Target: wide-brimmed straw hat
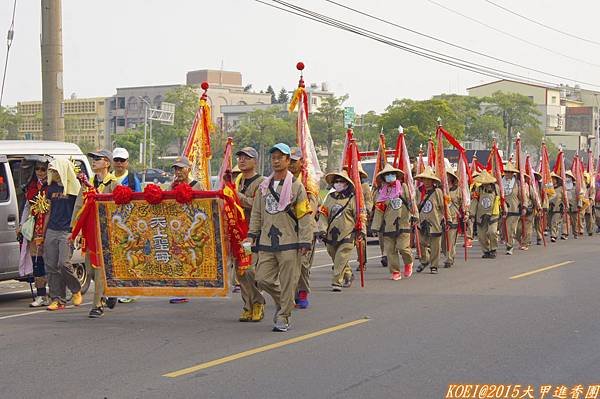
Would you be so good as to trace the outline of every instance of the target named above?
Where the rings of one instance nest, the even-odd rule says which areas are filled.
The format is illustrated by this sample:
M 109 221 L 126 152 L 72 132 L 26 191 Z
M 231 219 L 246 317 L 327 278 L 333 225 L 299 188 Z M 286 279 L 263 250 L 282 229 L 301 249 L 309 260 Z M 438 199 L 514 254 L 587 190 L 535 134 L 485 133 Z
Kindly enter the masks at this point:
M 452 168 L 447 168 L 446 171 L 446 173 L 450 175 L 456 179 L 457 180 L 458 180 L 458 176 L 456 175 L 456 171 Z
M 556 178 L 560 180 L 562 180 L 561 176 L 557 174 L 553 171 L 551 173 L 551 177 Z
M 381 180 L 385 174 L 391 173 L 395 173 L 397 176 L 397 178 L 402 178 L 403 174 L 402 170 L 395 168 L 391 165 L 390 164 L 386 164 L 384 168 L 377 174 L 376 178 L 377 180 Z
M 504 166 L 504 172 L 520 173 L 519 171 L 514 164 L 515 163 L 509 162 Z
M 567 170 L 565 174 L 566 176 L 571 177 L 574 181 L 575 179 L 575 178 L 571 170 Z
M 495 184 L 497 179 L 486 170 L 482 170 L 474 180 L 476 183 L 483 184 Z
M 334 172 L 330 173 L 325 176 L 325 180 L 330 186 L 333 185 L 334 181 L 336 177 L 340 177 L 347 181 L 350 185 L 354 186 L 353 182 L 350 178 L 346 170 L 342 170 L 341 172 Z
M 359 174 L 361 178 L 368 178 L 368 176 L 367 172 L 365 172 L 360 162 L 359 161 L 358 166 Z M 344 166 L 343 170 L 347 170 L 347 166 Z
M 428 179 L 436 181 L 440 183 L 441 183 L 441 179 L 437 177 L 431 167 L 427 166 L 426 166 L 425 170 L 421 173 L 415 176 L 416 179 Z

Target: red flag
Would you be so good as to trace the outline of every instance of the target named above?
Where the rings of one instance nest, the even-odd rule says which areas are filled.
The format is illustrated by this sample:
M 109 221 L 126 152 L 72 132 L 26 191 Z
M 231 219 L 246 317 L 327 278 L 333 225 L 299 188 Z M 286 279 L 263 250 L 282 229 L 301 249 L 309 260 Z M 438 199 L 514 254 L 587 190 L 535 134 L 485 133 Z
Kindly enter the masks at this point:
M 449 206 L 450 198 L 448 182 L 448 178 L 446 173 L 446 169 L 444 151 L 443 142 L 444 136 L 440 125 L 436 131 L 437 145 L 437 150 L 435 158 L 435 169 L 437 177 L 440 179 L 444 202 L 444 219 L 448 224 L 449 220 Z M 446 249 L 449 250 L 451 244 L 448 239 L 448 231 L 444 228 L 444 236 L 446 239 Z
M 502 183 L 503 167 L 502 159 L 499 153 L 496 141 L 494 139 L 493 143 L 491 152 L 490 152 L 486 169 L 494 176 L 499 187 L 500 198 L 502 206 L 504 206 L 505 200 L 504 188 Z
M 377 174 L 384 168 L 387 163 L 385 136 L 383 133 L 380 133 L 379 142 L 375 164 L 373 175 L 372 187 L 378 187 L 378 182 L 376 178 Z
M 361 287 L 364 287 L 364 267 L 366 262 L 363 243 L 362 245 L 362 232 L 364 227 L 363 222 L 363 217 L 366 213 L 359 169 L 359 153 L 358 148 L 354 139 L 351 139 L 348 147 L 349 157 L 348 172 L 349 176 L 354 183 L 356 207 L 357 216 L 355 222 L 355 229 L 357 236 L 357 240 L 356 244 L 359 251 L 359 259 L 361 283 Z
M 433 169 L 435 169 L 436 153 L 434 143 L 432 139 L 429 139 L 427 146 L 427 164 Z
M 543 203 L 548 198 L 554 196 L 554 189 L 551 176 L 551 173 L 547 148 L 543 141 L 541 148 L 540 167 L 539 172 L 542 176 L 541 180 L 543 189 L 540 194 Z
M 564 154 L 562 148 L 561 148 L 558 153 L 554 168 L 554 173 L 561 177 L 562 192 L 563 212 L 563 217 L 565 221 L 567 235 L 570 230 L 570 219 L 567 213 L 568 211 L 568 201 L 566 185 L 566 172 Z
M 403 171 L 404 175 L 404 183 L 406 183 L 409 193 L 410 200 L 411 204 L 411 211 L 414 215 L 418 215 L 417 203 L 416 205 L 415 186 L 411 169 L 410 160 L 405 140 L 405 136 L 401 127 L 399 128 L 398 145 L 398 164 L 397 168 Z
M 531 163 L 529 154 L 527 153 L 525 163 L 525 169 L 531 180 L 531 189 L 533 194 L 534 200 L 534 206 L 539 209 L 542 205 L 540 193 L 536 182 L 533 168 Z
M 348 154 L 348 149 L 350 141 L 353 139 L 353 132 L 352 128 L 349 127 L 347 130 L 344 142 L 344 144 L 342 152 L 341 162 L 339 170 L 343 170 L 344 168 L 348 167 L 349 163 Z
M 71 237 L 74 239 L 81 232 L 83 238 L 82 243 L 82 252 L 88 254 L 91 263 L 93 267 L 101 267 L 101 261 L 99 254 L 97 223 L 96 201 L 95 200 L 96 192 L 90 191 L 84 194 L 85 198 L 83 207 L 80 212 L 75 225 L 72 230 Z

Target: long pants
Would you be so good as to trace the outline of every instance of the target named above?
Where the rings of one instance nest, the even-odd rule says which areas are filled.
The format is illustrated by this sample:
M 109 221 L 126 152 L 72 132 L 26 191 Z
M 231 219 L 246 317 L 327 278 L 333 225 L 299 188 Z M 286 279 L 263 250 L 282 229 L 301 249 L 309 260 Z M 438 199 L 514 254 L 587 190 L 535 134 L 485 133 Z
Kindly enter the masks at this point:
M 483 252 L 486 253 L 497 250 L 498 244 L 498 222 L 497 220 L 491 223 L 486 221 L 486 222 L 477 225 L 478 234 L 478 238 Z
M 594 206 L 595 220 L 597 228 L 599 228 L 600 230 L 600 206 Z
M 550 221 L 551 231 L 551 237 L 556 239 L 559 235 L 563 220 L 563 214 L 559 212 L 552 212 L 550 213 L 551 217 Z
M 570 228 L 569 233 L 573 234 L 574 237 L 580 235 L 580 227 L 578 221 L 577 212 L 569 212 L 568 215 L 570 222 Z M 568 236 L 568 235 L 564 229 L 563 232 L 563 236 Z
M 350 258 L 355 247 L 354 243 L 342 243 L 337 245 L 331 245 L 327 244 L 326 247 L 327 251 L 333 262 L 333 266 L 332 285 L 339 286 L 343 285 L 344 276 L 350 276 L 353 274 L 351 269 L 348 264 Z
M 289 318 L 295 305 L 294 299 L 295 295 L 295 291 L 300 273 L 300 258 L 298 250 L 285 250 L 287 251 L 273 252 L 260 251 L 257 266 L 255 277 L 258 289 L 265 291 L 272 297 L 277 307 L 280 308 L 278 315 Z
M 549 219 L 548 215 L 547 210 L 543 210 L 541 214 L 534 218 L 534 227 L 536 234 L 536 238 L 539 243 L 543 240 L 543 235 L 544 233 L 543 228 L 547 228 L 547 224 Z M 541 220 L 546 216 L 546 220 Z
M 595 229 L 595 222 L 593 212 L 589 211 L 591 212 L 586 212 L 584 215 L 585 225 L 586 229 L 585 230 L 589 235 L 593 234 Z
M 70 233 L 65 231 L 57 231 L 48 229 L 46 233 L 44 244 L 44 252 L 45 264 L 48 276 L 49 290 L 49 295 L 52 300 L 57 300 L 62 303 L 66 303 L 66 287 L 73 293 L 80 292 L 81 286 L 71 263 L 72 249 L 68 242 L 67 238 Z
M 240 292 L 242 299 L 244 303 L 244 309 L 252 313 L 252 308 L 254 304 L 265 304 L 265 300 L 263 296 L 256 286 L 255 275 L 255 270 L 254 265 L 250 265 L 241 275 L 236 269 L 237 280 L 240 286 Z M 256 257 L 255 253 L 252 258 Z
M 305 291 L 310 294 L 310 273 L 314 256 L 314 249 L 316 241 L 313 241 L 312 247 L 310 251 L 303 255 L 300 255 L 300 263 L 301 265 L 300 274 L 297 286 L 297 291 Z
M 434 235 L 430 233 L 431 234 L 421 234 L 420 240 L 421 242 L 421 257 L 420 261 L 421 265 L 425 266 L 430 265 L 430 267 L 438 267 L 441 249 L 442 237 L 443 233 L 439 233 Z
M 104 287 L 105 279 L 104 270 L 99 267 L 92 267 L 88 254 L 85 257 L 85 263 L 88 276 L 93 277 L 94 285 L 94 290 L 93 307 L 103 307 L 102 298 L 104 295 Z
M 468 221 L 466 225 L 466 235 L 467 239 L 472 240 L 474 236 L 473 234 L 474 232 L 474 223 L 470 220 Z
M 401 233 L 396 237 L 383 236 L 384 252 L 388 260 L 388 266 L 390 273 L 396 272 L 400 272 L 400 255 L 404 264 L 412 264 L 413 260 L 412 252 L 410 246 L 410 233 Z
M 367 253 L 367 242 L 366 238 L 362 240 L 361 239 L 363 255 L 365 260 L 365 268 L 366 266 L 366 260 L 368 256 Z M 357 245 L 355 245 L 356 249 L 357 261 L 361 262 L 360 261 L 360 255 L 359 246 Z
M 534 218 L 533 214 L 529 214 L 525 216 L 525 233 L 522 232 L 523 228 L 523 223 L 520 217 L 519 219 L 517 227 L 516 235 L 521 246 L 522 247 L 529 247 L 531 244 L 531 240 L 533 223 L 532 219 Z
M 447 233 L 449 244 L 449 248 L 446 243 L 446 239 L 445 235 L 442 235 L 442 253 L 446 256 L 445 265 L 453 265 L 455 260 L 456 250 L 456 243 L 458 232 L 458 228 L 450 228 Z
M 508 249 L 512 248 L 516 238 L 518 241 L 517 231 L 518 223 L 520 223 L 520 216 L 507 216 L 505 220 L 506 226 L 506 231 L 509 237 L 505 237 L 506 241 L 506 248 Z

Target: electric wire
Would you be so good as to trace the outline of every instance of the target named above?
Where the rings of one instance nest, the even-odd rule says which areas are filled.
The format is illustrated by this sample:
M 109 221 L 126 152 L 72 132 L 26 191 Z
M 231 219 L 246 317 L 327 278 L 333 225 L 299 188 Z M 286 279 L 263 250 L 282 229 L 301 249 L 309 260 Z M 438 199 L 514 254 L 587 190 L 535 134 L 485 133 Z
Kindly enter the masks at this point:
M 600 64 L 591 63 L 585 60 L 562 53 L 549 48 L 530 41 L 506 31 L 500 29 L 474 18 L 467 15 L 433 0 L 427 0 L 427 1 L 456 15 L 458 15 L 473 22 L 519 41 L 526 43 L 530 45 L 544 50 L 559 56 L 566 58 L 592 66 L 596 67 L 600 67 Z
M 588 83 L 581 82 L 565 76 L 558 75 L 522 65 L 517 63 L 506 60 L 465 47 L 428 34 L 423 33 L 388 20 L 374 15 L 340 3 L 333 0 L 323 0 L 329 3 L 367 17 L 404 30 L 453 47 L 465 51 L 496 61 L 534 72 L 561 79 L 568 80 L 573 82 L 586 84 Z
M 500 4 L 494 2 L 490 0 L 483 0 L 490 4 L 511 14 L 545 28 L 567 36 L 586 42 L 597 45 L 600 45 L 600 42 L 585 38 L 553 27 L 516 12 Z

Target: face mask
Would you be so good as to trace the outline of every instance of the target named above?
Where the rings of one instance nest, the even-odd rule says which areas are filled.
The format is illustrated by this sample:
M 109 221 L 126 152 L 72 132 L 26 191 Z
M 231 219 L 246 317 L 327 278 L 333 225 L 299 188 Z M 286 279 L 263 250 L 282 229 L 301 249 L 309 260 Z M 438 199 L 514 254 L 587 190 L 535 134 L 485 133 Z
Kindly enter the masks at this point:
M 565 185 L 567 189 L 568 190 L 569 190 L 573 189 L 574 185 L 573 181 L 569 179 L 568 179 Z
M 348 184 L 344 182 L 335 182 L 333 185 L 334 188 L 336 192 L 340 192 L 345 190 L 348 186 Z
M 397 178 L 395 174 L 388 174 L 384 176 L 384 178 L 387 183 L 391 183 L 396 181 Z

